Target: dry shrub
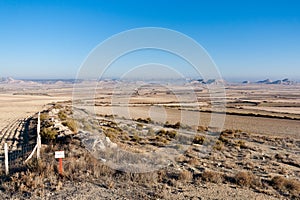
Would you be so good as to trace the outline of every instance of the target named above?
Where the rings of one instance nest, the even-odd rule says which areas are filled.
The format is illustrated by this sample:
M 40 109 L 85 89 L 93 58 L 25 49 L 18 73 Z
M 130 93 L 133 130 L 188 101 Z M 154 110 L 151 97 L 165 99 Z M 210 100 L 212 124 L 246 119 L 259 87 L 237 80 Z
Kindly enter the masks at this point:
M 229 139 L 226 138 L 222 135 L 219 136 L 221 137 L 217 138 L 222 142 L 226 144 L 230 143 L 229 142 Z
M 183 170 L 179 172 L 178 179 L 179 181 L 188 182 L 192 180 L 193 176 L 192 172 L 191 172 L 187 170 Z
M 168 141 L 165 137 L 157 136 L 155 138 L 155 143 L 156 141 L 155 145 L 158 146 L 163 146 L 168 143 Z
M 77 156 L 80 156 L 77 158 L 70 159 L 64 163 L 64 174 L 67 178 L 71 180 L 75 180 L 79 179 L 83 177 L 90 177 L 99 178 L 104 176 L 108 176 L 112 174 L 113 170 L 111 169 L 107 166 L 102 163 L 87 152 Z
M 146 124 L 153 123 L 152 119 L 148 117 L 149 118 L 144 119 L 140 118 L 136 119 L 137 122 L 144 123 Z
M 115 187 L 115 181 L 111 178 L 109 178 L 109 179 L 105 181 L 105 185 L 107 189 L 111 189 Z
M 56 130 L 55 131 L 52 127 L 44 128 L 46 127 L 42 128 L 40 133 L 42 140 L 47 140 L 45 141 L 54 140 L 56 138 L 57 134 L 58 134 Z
M 63 124 L 63 125 L 68 127 L 72 132 L 77 133 L 78 131 L 77 123 L 76 123 L 74 119 L 69 119 L 61 124 Z
M 162 129 L 158 131 L 157 134 L 158 136 L 165 137 L 168 139 L 172 139 L 176 137 L 177 136 L 177 132 L 174 130 L 169 130 L 171 131 L 167 130 L 167 131 L 163 129 Z
M 225 144 L 221 141 L 219 140 L 218 139 L 213 147 L 213 149 L 220 151 L 223 149 L 224 145 Z
M 59 119 L 62 121 L 63 121 L 67 119 L 67 115 L 65 111 L 61 110 L 60 110 L 58 114 Z
M 205 136 L 200 135 L 196 135 L 193 140 L 194 145 L 195 144 L 199 144 L 202 145 L 203 144 L 205 140 Z
M 167 131 L 167 133 L 166 133 L 169 138 L 175 138 L 177 134 L 178 133 L 174 130 L 170 130 L 172 131 Z
M 141 139 L 138 134 L 139 133 L 134 133 L 134 135 L 132 137 L 132 141 L 139 142 L 141 141 Z
M 195 158 L 192 158 L 188 160 L 188 164 L 194 166 L 196 166 L 200 164 L 199 159 Z
M 64 107 L 60 104 L 54 104 L 53 108 L 56 109 L 62 109 Z
M 261 186 L 261 180 L 252 173 L 251 172 L 241 171 L 243 172 L 239 172 L 235 175 L 234 179 L 236 183 L 237 184 L 244 187 L 250 187 Z
M 197 131 L 198 132 L 204 132 L 208 131 L 208 127 L 200 126 L 198 126 Z
M 44 177 L 38 175 L 38 177 L 35 173 L 28 171 L 27 171 L 24 173 L 15 174 L 15 175 L 11 177 L 11 184 L 14 184 L 14 187 L 9 189 L 17 190 L 15 191 L 20 192 L 29 192 L 34 191 L 34 190 L 39 188 L 40 189 L 44 188 L 44 184 L 43 181 Z
M 174 123 L 176 124 L 171 124 L 167 121 L 164 125 L 164 127 L 168 128 L 179 129 L 181 127 L 181 123 L 180 122 Z
M 149 186 L 156 185 L 159 178 L 159 176 L 157 172 L 148 172 L 146 173 L 127 173 L 130 178 L 131 181 L 140 184 L 138 185 L 144 184 L 142 185 Z
M 224 179 L 222 174 L 218 172 L 210 171 L 206 170 L 202 173 L 201 178 L 202 176 L 202 180 L 214 183 L 221 183 L 223 180 Z
M 287 191 L 294 195 L 300 195 L 300 182 L 296 180 L 292 179 L 288 179 L 284 177 L 280 176 L 274 176 L 271 181 L 271 185 L 276 189 L 280 190 L 282 192 L 287 192 Z
M 157 180 L 158 182 L 162 182 L 166 179 L 167 175 L 167 174 L 166 170 L 162 169 L 156 172 L 157 176 Z
M 108 128 L 104 127 L 106 128 L 102 128 L 103 132 L 105 135 L 105 136 L 110 138 L 110 140 L 114 142 L 115 140 L 116 142 L 116 138 L 119 133 L 118 131 L 112 128 Z
M 227 129 L 221 132 L 222 137 L 223 136 L 227 136 L 235 134 L 234 133 L 234 131 L 230 129 Z
M 166 174 L 163 180 L 168 183 L 168 185 L 176 187 L 184 183 L 190 182 L 193 178 L 193 174 L 189 171 L 185 169 L 180 169 L 176 170 L 174 169 L 170 169 L 166 171 Z
M 47 113 L 42 113 L 41 112 L 40 117 L 41 122 L 48 120 L 49 116 Z

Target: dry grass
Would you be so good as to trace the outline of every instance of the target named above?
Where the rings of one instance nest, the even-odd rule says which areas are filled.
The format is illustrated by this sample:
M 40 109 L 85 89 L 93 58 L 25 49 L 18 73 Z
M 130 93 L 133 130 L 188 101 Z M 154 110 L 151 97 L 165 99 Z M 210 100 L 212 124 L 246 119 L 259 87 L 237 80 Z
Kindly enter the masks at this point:
M 250 172 L 245 171 L 241 171 L 236 174 L 234 178 L 236 183 L 237 184 L 243 187 L 252 187 L 261 186 L 261 180 L 252 173 Z
M 202 173 L 201 177 L 203 181 L 206 181 L 214 183 L 221 183 L 224 179 L 223 175 L 221 173 L 207 170 L 206 170 Z
M 190 171 L 186 170 L 182 170 L 182 172 L 181 170 L 178 176 L 178 180 L 181 181 L 185 182 L 189 182 L 193 179 L 193 175 Z
M 288 179 L 282 176 L 274 176 L 271 181 L 271 185 L 276 189 L 284 193 L 289 192 L 294 195 L 299 197 L 300 195 L 300 182 L 296 180 L 292 179 Z
M 225 144 L 221 141 L 219 140 L 218 139 L 213 147 L 213 149 L 220 151 L 223 149 L 224 145 Z
M 188 160 L 188 164 L 192 166 L 198 166 L 200 164 L 199 159 L 195 158 L 192 158 Z

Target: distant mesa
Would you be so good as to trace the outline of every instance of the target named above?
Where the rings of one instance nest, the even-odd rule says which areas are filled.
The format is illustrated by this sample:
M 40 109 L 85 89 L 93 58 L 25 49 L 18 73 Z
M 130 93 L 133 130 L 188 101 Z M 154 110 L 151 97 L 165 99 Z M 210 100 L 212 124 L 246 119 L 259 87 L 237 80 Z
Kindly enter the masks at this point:
M 258 81 L 255 83 L 264 84 L 269 84 L 273 82 L 269 79 L 264 79 L 266 80 Z
M 273 81 L 269 79 L 262 80 L 255 82 L 252 83 L 257 84 L 267 84 L 282 85 L 290 85 L 298 83 L 294 81 L 291 81 L 287 78 L 285 78 L 285 79 Z M 247 80 L 246 80 L 241 83 L 243 84 L 250 84 L 253 82 L 251 82 Z
M 290 79 L 286 78 L 281 81 L 285 82 L 288 82 L 289 80 Z
M 209 84 L 214 84 L 216 85 L 221 84 L 225 84 L 225 81 L 222 79 L 218 80 L 214 79 L 207 79 L 209 80 L 201 79 L 196 79 L 198 80 L 193 80 L 189 83 L 197 84 L 196 83 L 211 85 Z
M 264 80 L 260 81 L 258 81 L 255 83 L 262 84 L 275 84 L 279 85 L 277 84 L 284 85 L 290 85 L 296 83 L 293 81 L 291 81 L 287 78 L 280 80 L 272 81 L 269 79 Z
M 281 80 L 277 80 L 271 83 L 272 84 L 282 84 L 284 82 Z

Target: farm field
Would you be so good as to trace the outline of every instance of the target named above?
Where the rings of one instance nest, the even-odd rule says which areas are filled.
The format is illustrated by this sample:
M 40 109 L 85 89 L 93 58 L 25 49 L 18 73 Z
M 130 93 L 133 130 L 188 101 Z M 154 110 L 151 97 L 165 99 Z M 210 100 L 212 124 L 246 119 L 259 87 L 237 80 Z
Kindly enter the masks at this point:
M 3 91 L 0 92 L 0 130 L 1 148 L 0 152 L 4 153 L 3 152 L 3 146 L 6 141 L 10 150 L 16 150 L 18 142 L 22 138 L 18 138 L 23 130 L 24 132 L 25 125 L 27 120 L 38 112 L 43 110 L 50 106 L 46 104 L 70 99 L 70 93 L 65 93 L 66 96 L 64 97 L 59 94 L 55 96 L 47 96 L 36 94 L 36 91 L 33 89 L 34 93 L 26 94 L 18 93 L 16 92 L 22 91 L 23 87 L 20 86 L 20 88 L 9 89 L 7 92 Z

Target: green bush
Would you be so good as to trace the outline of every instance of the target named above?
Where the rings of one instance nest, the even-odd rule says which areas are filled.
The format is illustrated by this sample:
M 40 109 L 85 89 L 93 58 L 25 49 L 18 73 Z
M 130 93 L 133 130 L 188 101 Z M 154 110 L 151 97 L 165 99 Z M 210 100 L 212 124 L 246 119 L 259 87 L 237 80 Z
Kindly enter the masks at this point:
M 40 116 L 41 123 L 42 122 L 48 119 L 49 117 L 50 116 L 46 113 L 41 113 Z
M 63 106 L 59 104 L 54 104 L 53 108 L 55 109 L 59 109 L 63 108 Z
M 70 119 L 69 119 L 61 124 L 63 124 L 63 125 L 68 127 L 69 129 L 75 133 L 77 133 L 78 129 L 77 124 L 75 121 L 76 120 Z
M 54 140 L 56 137 L 58 133 L 52 128 L 50 127 L 46 128 L 42 128 L 42 129 L 40 133 L 42 139 L 45 140 Z
M 61 110 L 62 111 L 59 111 L 58 115 L 59 119 L 63 121 L 67 119 L 67 116 L 65 112 Z

